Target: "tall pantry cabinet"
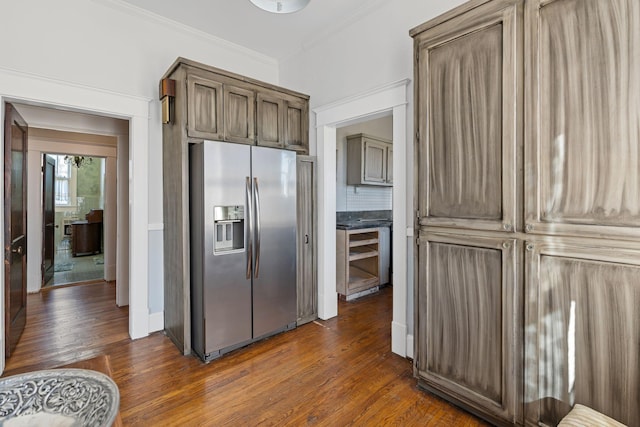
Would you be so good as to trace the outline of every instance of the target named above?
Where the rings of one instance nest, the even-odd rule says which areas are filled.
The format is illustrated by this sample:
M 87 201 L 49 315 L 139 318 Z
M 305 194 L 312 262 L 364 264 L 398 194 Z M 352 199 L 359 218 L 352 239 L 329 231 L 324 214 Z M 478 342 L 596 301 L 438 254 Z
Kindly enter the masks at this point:
M 522 62 L 519 55 L 522 42 L 522 3 L 516 0 L 501 0 L 488 2 L 474 2 L 474 8 L 467 5 L 412 31 L 416 52 L 416 112 L 418 167 L 418 284 L 417 289 L 415 367 L 422 386 L 441 395 L 448 396 L 495 422 L 514 422 L 522 418 L 521 387 L 522 288 L 521 245 L 516 235 L 521 223 L 517 213 L 521 205 L 516 188 L 522 182 L 519 167 L 521 144 Z
M 555 425 L 578 402 L 632 426 L 640 417 L 640 309 L 640 4 L 634 0 L 473 0 L 412 30 L 415 48 L 415 113 L 417 152 L 418 256 L 415 371 L 421 385 L 465 407 L 496 424 Z

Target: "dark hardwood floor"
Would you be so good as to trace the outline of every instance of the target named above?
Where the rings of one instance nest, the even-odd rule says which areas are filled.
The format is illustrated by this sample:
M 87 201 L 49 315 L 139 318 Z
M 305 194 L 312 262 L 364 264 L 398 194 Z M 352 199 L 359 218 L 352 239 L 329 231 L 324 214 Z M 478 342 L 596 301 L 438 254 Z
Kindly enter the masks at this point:
M 7 362 L 4 376 L 63 365 L 101 355 L 109 355 L 113 377 L 121 393 L 120 414 L 124 425 L 139 426 L 311 425 L 324 426 L 384 426 L 483 426 L 487 424 L 440 399 L 418 389 L 412 374 L 411 362 L 390 352 L 391 288 L 353 302 L 340 302 L 340 316 L 331 320 L 314 322 L 236 351 L 208 364 L 203 363 L 191 356 L 183 356 L 161 332 L 132 342 L 128 336 L 128 309 L 115 307 L 115 285 L 102 283 L 54 289 L 29 296 L 27 326 L 14 354 Z

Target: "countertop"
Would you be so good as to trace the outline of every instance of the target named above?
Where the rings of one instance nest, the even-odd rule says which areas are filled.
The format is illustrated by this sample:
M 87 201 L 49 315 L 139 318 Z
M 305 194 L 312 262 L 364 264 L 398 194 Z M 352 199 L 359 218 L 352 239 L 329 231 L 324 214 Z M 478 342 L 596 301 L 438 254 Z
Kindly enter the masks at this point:
M 388 227 L 392 227 L 392 221 L 385 219 L 355 219 L 353 220 L 340 221 L 336 223 L 336 229 L 347 230 L 371 228 Z

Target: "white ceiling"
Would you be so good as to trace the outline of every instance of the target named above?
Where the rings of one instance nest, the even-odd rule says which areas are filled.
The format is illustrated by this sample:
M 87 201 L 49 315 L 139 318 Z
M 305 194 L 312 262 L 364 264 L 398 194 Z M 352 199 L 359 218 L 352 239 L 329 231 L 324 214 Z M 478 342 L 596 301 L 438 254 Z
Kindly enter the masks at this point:
M 352 23 L 373 10 L 378 5 L 387 0 L 312 0 L 306 8 L 299 12 L 287 14 L 273 14 L 257 8 L 248 0 L 121 0 L 129 4 L 202 31 L 269 56 L 278 60 L 285 59 L 317 41 Z

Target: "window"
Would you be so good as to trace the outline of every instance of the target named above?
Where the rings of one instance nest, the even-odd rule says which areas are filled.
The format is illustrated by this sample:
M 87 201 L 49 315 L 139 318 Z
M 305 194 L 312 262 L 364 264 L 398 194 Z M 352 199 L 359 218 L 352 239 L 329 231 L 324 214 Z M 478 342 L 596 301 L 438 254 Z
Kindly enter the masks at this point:
M 67 206 L 71 205 L 70 194 L 71 165 L 65 161 L 65 155 L 55 155 L 56 163 L 55 186 L 55 204 L 58 206 Z

